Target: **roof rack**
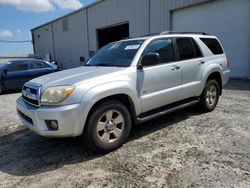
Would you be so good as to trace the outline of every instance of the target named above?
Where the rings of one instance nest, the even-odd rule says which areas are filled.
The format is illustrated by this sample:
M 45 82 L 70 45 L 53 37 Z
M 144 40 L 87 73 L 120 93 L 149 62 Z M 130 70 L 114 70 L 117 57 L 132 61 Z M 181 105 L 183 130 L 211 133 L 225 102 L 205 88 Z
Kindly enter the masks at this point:
M 152 34 L 148 34 L 140 36 L 141 37 L 145 37 L 150 36 L 159 35 L 159 33 L 150 33 Z
M 160 33 L 160 35 L 175 34 L 193 34 L 206 35 L 210 35 L 204 32 L 185 32 L 171 31 L 164 31 Z
M 152 36 L 161 35 L 176 34 L 190 34 L 205 35 L 209 35 L 208 33 L 202 32 L 185 32 L 171 31 L 162 31 L 164 32 L 157 33 L 153 33 L 140 36 L 138 37 L 145 37 Z M 124 40 L 134 38 L 136 37 L 126 37 L 121 40 Z
M 144 37 L 152 36 L 159 35 L 159 33 L 151 33 L 153 34 L 148 34 L 140 36 L 137 37 Z M 130 37 L 126 37 L 121 40 L 129 39 L 134 38 L 137 38 L 135 37 L 134 37 L 128 36 Z

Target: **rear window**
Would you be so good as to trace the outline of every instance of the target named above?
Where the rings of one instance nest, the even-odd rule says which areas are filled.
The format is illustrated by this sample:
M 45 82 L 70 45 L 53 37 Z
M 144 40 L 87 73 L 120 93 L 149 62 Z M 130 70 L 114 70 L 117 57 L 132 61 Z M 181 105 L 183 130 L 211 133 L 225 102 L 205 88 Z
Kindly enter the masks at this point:
M 200 38 L 200 39 L 211 51 L 214 55 L 222 54 L 224 53 L 222 48 L 218 41 L 218 40 L 211 38 Z
M 42 61 L 32 60 L 31 63 L 31 68 L 34 69 L 47 68 L 50 66 L 48 64 Z

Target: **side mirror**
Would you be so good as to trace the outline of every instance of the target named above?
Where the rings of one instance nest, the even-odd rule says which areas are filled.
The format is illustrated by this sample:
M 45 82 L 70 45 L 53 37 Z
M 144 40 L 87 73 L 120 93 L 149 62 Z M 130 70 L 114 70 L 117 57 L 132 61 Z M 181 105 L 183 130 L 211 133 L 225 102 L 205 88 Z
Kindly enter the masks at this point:
M 80 57 L 80 62 L 85 62 L 85 57 Z
M 145 54 L 142 58 L 141 61 L 141 65 L 142 67 L 146 66 L 155 65 L 157 64 L 160 56 L 159 57 L 159 53 L 147 53 L 149 54 Z

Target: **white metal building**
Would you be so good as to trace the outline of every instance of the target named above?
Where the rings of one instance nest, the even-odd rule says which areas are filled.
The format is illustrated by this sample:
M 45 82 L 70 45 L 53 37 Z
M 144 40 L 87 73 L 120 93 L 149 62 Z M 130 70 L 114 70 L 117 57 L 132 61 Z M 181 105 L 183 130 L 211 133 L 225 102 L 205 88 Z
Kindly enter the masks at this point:
M 219 38 L 223 45 L 227 54 L 232 72 L 231 77 L 250 78 L 250 0 L 101 0 L 88 6 L 82 8 L 62 17 L 32 29 L 34 49 L 34 53 L 38 56 L 45 58 L 50 56 L 52 60 L 57 60 L 64 69 L 80 66 L 80 57 L 88 58 L 102 46 L 107 43 L 130 36 L 131 37 L 141 36 L 168 30 L 181 31 L 200 31 L 215 35 Z

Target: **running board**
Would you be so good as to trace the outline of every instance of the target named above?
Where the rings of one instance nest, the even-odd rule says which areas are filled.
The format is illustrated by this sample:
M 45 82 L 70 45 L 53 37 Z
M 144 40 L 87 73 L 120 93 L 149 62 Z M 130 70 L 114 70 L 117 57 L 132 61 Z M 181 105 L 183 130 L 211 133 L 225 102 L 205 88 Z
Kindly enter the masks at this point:
M 150 112 L 145 113 L 137 117 L 137 122 L 140 123 L 148 121 L 152 119 L 154 119 L 167 114 L 177 111 L 182 109 L 199 103 L 201 101 L 198 99 L 192 99 L 188 100 L 185 100 L 181 102 L 173 103 L 175 104 L 168 105 L 159 109 L 150 111 Z

